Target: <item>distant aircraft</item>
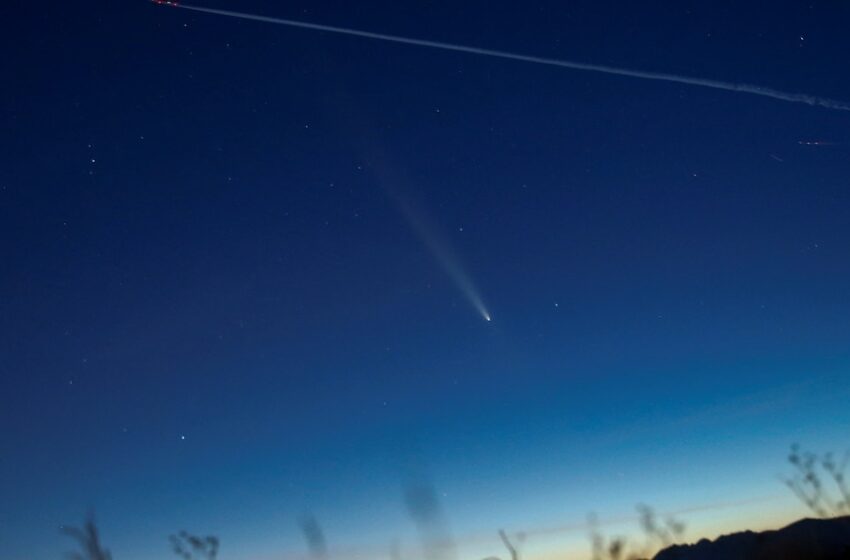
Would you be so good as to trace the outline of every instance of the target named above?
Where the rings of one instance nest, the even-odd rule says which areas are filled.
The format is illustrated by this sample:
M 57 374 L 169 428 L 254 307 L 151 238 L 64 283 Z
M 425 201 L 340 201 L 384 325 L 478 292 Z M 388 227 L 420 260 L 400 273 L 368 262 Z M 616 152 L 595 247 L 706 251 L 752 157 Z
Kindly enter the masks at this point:
M 159 5 L 163 5 L 176 7 L 180 6 L 178 2 L 174 0 L 150 0 L 154 3 Z
M 802 145 L 811 146 L 830 146 L 838 144 L 832 141 L 820 140 L 798 140 L 798 144 Z

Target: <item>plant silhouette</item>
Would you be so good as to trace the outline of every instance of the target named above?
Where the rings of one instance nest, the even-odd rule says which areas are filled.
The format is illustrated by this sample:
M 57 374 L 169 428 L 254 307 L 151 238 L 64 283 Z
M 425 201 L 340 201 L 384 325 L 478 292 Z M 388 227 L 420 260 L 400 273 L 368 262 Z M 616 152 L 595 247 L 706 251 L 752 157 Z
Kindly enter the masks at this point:
M 94 520 L 94 516 L 91 512 L 81 528 L 69 527 L 62 527 L 62 533 L 76 540 L 81 550 L 68 553 L 68 557 L 72 560 L 113 560 L 110 552 L 104 548 L 100 541 L 99 532 Z
M 592 553 L 591 560 L 636 560 L 650 557 L 653 549 L 664 548 L 672 544 L 684 534 L 686 525 L 669 514 L 661 520 L 654 509 L 643 503 L 637 506 L 639 524 L 645 539 L 644 544 L 631 546 L 627 538 L 619 536 L 608 539 L 599 530 L 597 517 L 592 514 L 588 517 Z
M 850 489 L 847 485 L 845 473 L 850 457 L 850 451 L 846 452 L 840 461 L 836 461 L 832 453 L 827 453 L 822 456 L 801 449 L 799 445 L 793 444 L 788 459 L 794 470 L 791 476 L 782 478 L 786 485 L 803 504 L 816 515 L 823 518 L 850 514 Z
M 219 548 L 219 539 L 214 536 L 199 537 L 189 533 L 184 530 L 175 535 L 169 537 L 173 552 L 185 560 L 193 560 L 198 559 L 215 560 L 217 556 Z

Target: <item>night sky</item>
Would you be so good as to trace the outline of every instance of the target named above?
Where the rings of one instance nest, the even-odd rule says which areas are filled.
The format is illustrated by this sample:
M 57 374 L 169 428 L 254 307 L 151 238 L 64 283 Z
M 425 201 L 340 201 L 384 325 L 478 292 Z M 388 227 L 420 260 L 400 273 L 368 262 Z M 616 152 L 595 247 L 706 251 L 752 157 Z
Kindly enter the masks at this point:
M 386 557 L 396 541 L 404 558 L 418 558 L 419 536 L 403 500 L 405 484 L 425 480 L 441 503 L 440 525 L 458 541 L 459 559 L 505 554 L 495 530 L 528 531 L 527 558 L 583 558 L 590 551 L 582 524 L 588 511 L 605 520 L 631 516 L 638 502 L 681 514 L 690 540 L 724 531 L 777 526 L 803 513 L 778 479 L 794 441 L 819 450 L 844 449 L 850 427 L 850 113 L 746 94 L 565 69 L 304 30 L 127 0 L 107 2 L 15 2 L 4 8 L 0 215 L 0 549 L 11 560 L 58 558 L 74 544 L 59 533 L 93 510 L 115 560 L 169 557 L 168 535 L 183 529 L 222 538 L 222 560 L 292 559 L 308 551 L 297 520 L 314 515 L 335 558 Z M 427 1 L 211 2 L 205 6 L 595 64 L 762 86 L 850 102 L 850 5 L 841 2 L 695 3 Z M 545 534 L 547 526 L 580 527 Z

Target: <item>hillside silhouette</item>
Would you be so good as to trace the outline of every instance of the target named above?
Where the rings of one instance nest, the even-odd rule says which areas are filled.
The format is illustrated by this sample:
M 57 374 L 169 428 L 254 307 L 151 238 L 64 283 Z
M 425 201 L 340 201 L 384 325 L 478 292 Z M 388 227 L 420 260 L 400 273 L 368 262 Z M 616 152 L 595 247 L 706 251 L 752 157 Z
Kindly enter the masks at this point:
M 656 554 L 653 560 L 850 560 L 850 515 L 829 519 L 802 519 L 781 529 L 758 532 L 746 531 L 722 536 L 712 541 L 704 539 L 692 545 L 673 545 Z

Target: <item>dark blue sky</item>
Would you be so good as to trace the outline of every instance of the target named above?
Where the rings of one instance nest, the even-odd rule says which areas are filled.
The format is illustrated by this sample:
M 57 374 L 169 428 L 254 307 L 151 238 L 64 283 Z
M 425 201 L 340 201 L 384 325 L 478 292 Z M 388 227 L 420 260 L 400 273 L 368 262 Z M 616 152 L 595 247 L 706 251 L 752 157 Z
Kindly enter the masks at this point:
M 307 510 L 322 520 L 331 546 L 382 546 L 396 538 L 413 545 L 399 490 L 413 463 L 435 481 L 455 536 L 581 521 L 588 510 L 615 517 L 642 500 L 670 510 L 783 493 L 775 478 L 791 441 L 837 449 L 847 441 L 850 357 L 850 114 L 743 94 L 575 71 L 307 31 L 156 6 L 142 1 L 14 3 L 2 39 L 0 234 L 0 539 L 7 558 L 54 558 L 67 546 L 56 529 L 95 508 L 115 557 L 133 560 L 168 554 L 166 535 L 182 528 L 223 536 L 222 558 L 244 560 L 304 549 L 295 519 Z M 258 0 L 209 6 L 556 58 L 735 82 L 850 101 L 848 6 L 837 3 L 624 5 L 614 2 L 348 2 L 281 3 Z M 485 323 L 427 243 L 454 254 L 494 319 Z M 693 521 L 691 538 L 747 523 L 739 511 Z M 762 520 L 792 514 L 794 502 L 782 498 L 752 510 Z M 569 544 L 541 541 L 538 557 Z M 502 553 L 485 542 L 473 553 Z

